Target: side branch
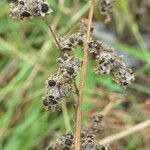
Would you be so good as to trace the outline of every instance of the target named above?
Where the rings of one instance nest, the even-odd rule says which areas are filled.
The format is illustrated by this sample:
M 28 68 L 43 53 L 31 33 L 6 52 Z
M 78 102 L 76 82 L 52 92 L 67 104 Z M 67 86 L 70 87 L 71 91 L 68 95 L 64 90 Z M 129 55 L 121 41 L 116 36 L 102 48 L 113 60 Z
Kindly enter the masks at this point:
M 103 145 L 113 143 L 113 142 L 125 137 L 139 131 L 144 129 L 148 127 L 150 127 L 150 120 L 147 120 L 134 126 L 121 132 L 107 137 L 101 140 L 100 141 L 99 143 Z
M 61 52 L 61 48 L 57 39 L 53 30 L 49 24 L 46 18 L 44 18 L 44 20 L 50 31 L 59 49 Z

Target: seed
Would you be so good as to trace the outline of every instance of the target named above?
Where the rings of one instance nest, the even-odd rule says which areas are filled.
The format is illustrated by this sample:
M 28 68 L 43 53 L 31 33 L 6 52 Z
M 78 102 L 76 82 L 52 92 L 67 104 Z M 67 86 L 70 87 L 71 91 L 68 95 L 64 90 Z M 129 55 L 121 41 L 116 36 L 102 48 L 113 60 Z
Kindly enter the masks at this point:
M 56 84 L 57 83 L 53 80 L 49 80 L 48 82 L 49 86 L 55 86 Z
M 43 105 L 46 106 L 48 106 L 48 102 L 47 99 L 44 99 L 43 101 Z
M 50 100 L 51 99 L 54 99 L 54 96 L 53 95 L 49 95 Z
M 88 43 L 88 47 L 91 48 L 93 47 L 93 42 L 89 42 L 91 43 Z
M 105 150 L 107 149 L 103 146 L 102 145 L 101 150 Z
M 65 143 L 66 145 L 71 146 L 72 143 L 71 140 L 67 139 L 66 138 Z
M 48 12 L 49 8 L 47 4 L 41 4 L 41 11 L 44 13 Z
M 48 147 L 48 149 L 46 150 L 54 150 L 53 147 Z
M 24 6 L 24 1 L 19 1 L 19 5 L 20 4 Z
M 83 45 L 83 41 L 84 40 L 80 39 L 79 38 L 78 43 L 81 47 Z
M 67 68 L 67 73 L 71 75 L 74 74 L 75 70 L 74 72 L 74 68 L 70 67 Z
M 123 84 L 124 86 L 128 85 L 128 82 L 124 82 Z
M 25 11 L 21 13 L 20 16 L 25 17 L 30 17 L 31 15 L 29 12 Z

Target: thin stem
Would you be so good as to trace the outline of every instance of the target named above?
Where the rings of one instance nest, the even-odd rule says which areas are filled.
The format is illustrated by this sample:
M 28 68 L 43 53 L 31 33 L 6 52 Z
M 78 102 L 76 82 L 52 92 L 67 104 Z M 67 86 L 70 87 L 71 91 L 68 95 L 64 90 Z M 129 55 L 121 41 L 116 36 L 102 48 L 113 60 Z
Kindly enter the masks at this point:
M 73 83 L 75 90 L 75 91 L 77 95 L 78 97 L 79 95 L 79 90 L 76 83 L 75 79 L 73 79 Z
M 87 66 L 88 60 L 88 43 L 90 39 L 91 28 L 92 24 L 93 14 L 93 1 L 91 1 L 91 5 L 89 13 L 88 22 L 87 34 L 84 42 L 84 53 L 83 62 L 81 76 L 80 80 L 79 93 L 78 99 L 77 112 L 76 126 L 75 141 L 75 150 L 80 150 L 80 143 L 81 127 L 82 111 L 82 107 L 83 95 L 84 85 L 86 73 Z
M 101 139 L 99 143 L 102 145 L 113 143 L 113 142 L 125 137 L 139 131 L 144 129 L 150 127 L 150 120 L 146 120 L 146 121 L 140 123 L 132 127 L 121 132 L 107 137 L 103 139 Z
M 52 36 L 53 36 L 55 41 L 57 45 L 61 52 L 61 48 L 55 34 L 53 30 L 49 24 L 46 18 L 44 18 L 44 20 L 47 25 L 49 29 L 52 34 Z
M 67 106 L 66 101 L 64 101 L 63 105 L 62 103 L 62 108 L 64 120 L 65 121 L 66 129 L 67 131 L 71 131 L 71 127 L 69 117 Z

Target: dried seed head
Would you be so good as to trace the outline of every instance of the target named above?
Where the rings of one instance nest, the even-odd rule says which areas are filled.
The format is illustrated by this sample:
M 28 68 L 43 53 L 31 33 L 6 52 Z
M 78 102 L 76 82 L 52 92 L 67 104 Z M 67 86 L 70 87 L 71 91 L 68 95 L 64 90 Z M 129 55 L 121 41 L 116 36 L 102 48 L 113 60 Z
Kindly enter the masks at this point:
M 91 40 L 88 44 L 88 50 L 90 53 L 98 55 L 100 52 L 113 52 L 114 50 L 114 49 L 109 47 L 102 42 L 97 41 L 95 40 Z
M 113 52 L 107 52 L 103 51 L 105 52 L 100 52 L 98 56 L 97 54 L 96 60 L 97 64 L 97 68 L 95 69 L 96 73 L 101 75 L 104 74 L 112 74 L 114 78 L 114 81 L 121 85 L 125 87 L 133 81 L 134 81 L 134 76 L 131 69 L 127 68 L 124 62 L 123 56 L 119 56 Z
M 63 77 L 67 80 L 69 80 L 75 78 L 77 74 L 81 67 L 81 61 L 78 57 L 70 56 L 66 54 L 64 56 L 59 58 L 58 61 L 60 64 L 60 70 L 63 75 Z M 64 58 L 64 57 L 68 59 L 63 60 L 62 58 Z
M 52 10 L 49 6 L 47 1 L 45 0 L 17 0 L 19 1 L 10 3 L 10 16 L 14 19 L 22 19 L 30 17 L 36 17 L 40 16 L 43 17 L 48 14 L 52 12 Z
M 113 4 L 114 0 L 100 0 L 100 9 L 101 13 L 105 18 L 105 23 L 107 23 L 111 21 L 111 15 L 113 11 Z
M 81 20 L 79 32 L 83 34 L 84 36 L 87 32 L 88 24 L 88 19 L 85 19 Z M 91 26 L 91 33 L 93 31 L 94 27 L 93 23 Z
M 126 89 L 126 86 L 135 80 L 134 78 L 133 71 L 130 69 L 125 67 L 121 67 L 119 68 L 115 71 L 113 75 L 114 75 L 114 78 L 115 82 L 116 82 L 121 85 L 125 87 Z
M 66 83 L 62 76 L 54 75 L 52 76 L 47 80 L 45 84 L 46 84 L 47 94 L 46 98 L 48 102 L 49 103 L 45 105 L 49 110 L 53 110 L 58 109 L 61 104 L 63 103 L 65 98 L 69 96 L 72 90 L 72 86 L 70 84 Z
M 84 130 L 81 130 L 81 137 L 80 146 L 80 150 L 109 150 L 108 146 L 104 146 L 99 144 L 100 143 L 96 140 L 96 136 L 92 133 L 89 131 L 91 131 L 91 127 L 88 128 Z M 62 138 L 57 139 L 54 145 L 50 147 L 56 150 L 74 150 L 75 148 L 75 142 L 74 144 L 75 140 L 74 135 L 71 133 L 66 133 L 66 134 L 61 137 Z M 101 115 L 94 115 L 92 118 L 92 122 L 96 123 L 98 124 L 102 122 L 102 120 L 103 116 Z
M 78 44 L 79 46 L 79 41 L 80 43 L 83 38 L 83 35 L 79 32 L 76 33 L 69 36 L 61 37 L 59 40 L 59 44 L 61 48 L 61 50 L 65 51 L 69 51 L 74 50 L 74 49 Z
M 100 130 L 101 132 L 104 128 L 103 117 L 101 114 L 96 114 L 91 117 L 90 126 L 90 132 L 94 134 L 99 133 L 100 133 Z

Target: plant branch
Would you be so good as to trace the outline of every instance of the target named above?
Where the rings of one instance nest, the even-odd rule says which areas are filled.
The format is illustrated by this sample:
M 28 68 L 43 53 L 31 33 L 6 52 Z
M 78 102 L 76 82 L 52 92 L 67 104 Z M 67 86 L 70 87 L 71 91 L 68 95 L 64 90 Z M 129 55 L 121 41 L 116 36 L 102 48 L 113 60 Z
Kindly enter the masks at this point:
M 61 51 L 61 48 L 55 34 L 53 30 L 49 24 L 46 18 L 44 18 L 44 20 L 47 25 L 49 29 L 52 34 L 52 36 L 53 36 L 56 43 L 60 51 Z
M 144 129 L 148 127 L 150 127 L 150 120 L 147 120 L 134 126 L 121 132 L 107 137 L 101 140 L 100 141 L 99 143 L 103 145 L 109 144 L 120 139 L 132 134 L 136 132 Z
M 90 39 L 91 30 L 93 15 L 93 1 L 91 1 L 91 5 L 89 13 L 88 22 L 87 34 L 84 42 L 84 52 L 83 63 L 82 68 L 80 81 L 79 92 L 78 100 L 76 122 L 76 126 L 75 141 L 75 150 L 80 150 L 80 141 L 81 129 L 81 125 L 82 111 L 82 107 L 83 95 L 84 85 L 86 73 L 87 66 L 88 60 L 88 43 Z

